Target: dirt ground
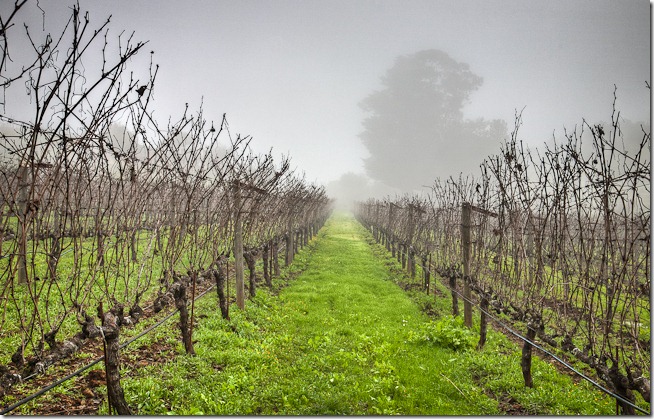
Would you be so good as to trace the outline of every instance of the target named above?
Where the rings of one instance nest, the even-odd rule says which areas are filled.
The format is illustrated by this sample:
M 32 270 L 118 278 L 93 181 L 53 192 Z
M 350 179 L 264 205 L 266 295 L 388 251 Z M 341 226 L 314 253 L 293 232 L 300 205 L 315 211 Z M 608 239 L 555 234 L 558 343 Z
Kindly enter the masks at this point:
M 100 406 L 106 399 L 104 362 L 100 362 L 76 377 L 71 378 L 73 385 L 71 390 L 62 391 L 60 386 L 55 387 L 33 401 L 11 411 L 6 415 L 97 415 Z M 48 368 L 45 374 L 40 374 L 22 384 L 15 385 L 7 390 L 6 395 L 0 402 L 0 410 L 35 393 L 58 380 L 80 369 L 104 355 L 101 339 L 96 338 L 87 341 L 82 348 L 74 356 Z M 138 340 L 121 350 L 121 362 L 135 362 L 137 366 L 143 367 L 151 364 L 164 363 L 170 360 L 176 353 L 172 344 L 161 341 L 148 345 L 141 343 Z M 168 309 L 156 314 L 149 305 L 144 311 L 142 321 L 149 318 L 163 318 Z M 199 287 L 197 291 L 198 295 L 210 287 L 211 283 L 207 281 Z M 161 326 L 174 324 L 174 320 L 170 319 Z M 14 397 L 12 402 L 5 401 L 10 397 Z M 123 377 L 130 376 L 123 373 Z

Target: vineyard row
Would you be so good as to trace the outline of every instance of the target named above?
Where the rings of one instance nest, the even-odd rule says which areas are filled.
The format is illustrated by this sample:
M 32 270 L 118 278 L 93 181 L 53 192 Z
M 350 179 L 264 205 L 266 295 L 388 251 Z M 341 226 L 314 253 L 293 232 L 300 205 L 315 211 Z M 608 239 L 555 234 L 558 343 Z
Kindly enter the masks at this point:
M 153 52 L 144 60 L 145 43 L 123 33 L 110 37 L 109 19 L 96 27 L 77 5 L 72 8 L 70 18 L 59 34 L 39 34 L 24 24 L 27 0 L 15 1 L 12 13 L 0 21 L 0 88 L 4 91 L 0 129 L 0 364 L 0 398 L 18 380 L 44 371 L 51 365 L 75 353 L 91 339 L 103 338 L 109 405 L 120 414 L 129 414 L 119 382 L 119 337 L 122 329 L 137 324 L 150 304 L 155 312 L 173 302 L 180 313 L 182 339 L 188 353 L 192 353 L 194 302 L 198 285 L 208 280 L 216 284 L 222 314 L 228 318 L 227 260 L 233 260 L 236 305 L 245 309 L 246 285 L 250 296 L 256 295 L 255 264 L 261 259 L 267 285 L 278 272 L 280 255 L 289 264 L 297 250 L 317 231 L 331 211 L 332 204 L 323 187 L 310 183 L 292 169 L 288 156 L 276 161 L 271 151 L 262 155 L 252 150 L 250 136 L 232 135 L 225 115 L 215 124 L 205 118 L 202 106 L 194 113 L 186 103 L 180 116 L 161 122 L 155 116 L 154 94 L 158 71 Z M 20 60 L 11 60 L 10 47 L 28 44 Z M 16 111 L 27 106 L 29 112 Z
M 650 403 L 650 323 L 651 311 L 650 288 L 650 209 L 649 134 L 645 133 L 636 151 L 622 147 L 618 117 L 607 134 L 601 126 L 585 126 L 591 138 L 590 147 L 582 143 L 583 134 L 569 133 L 565 142 L 534 153 L 517 140 L 517 128 L 497 156 L 488 157 L 481 166 L 482 176 L 436 181 L 429 194 L 382 200 L 374 199 L 358 203 L 356 216 L 411 274 L 415 275 L 417 261 L 438 273 L 452 290 L 461 282 L 463 286 L 465 323 L 471 327 L 473 291 L 482 310 L 492 310 L 524 329 L 524 335 L 531 342 L 537 337 L 554 350 L 558 350 L 588 365 L 611 391 L 630 403 L 618 403 L 622 413 L 633 414 L 637 396 Z M 530 370 L 531 346 L 526 344 L 523 350 L 523 373 L 527 387 L 533 385 Z M 457 315 L 458 305 L 454 292 L 453 311 Z M 482 313 L 482 332 L 487 325 Z

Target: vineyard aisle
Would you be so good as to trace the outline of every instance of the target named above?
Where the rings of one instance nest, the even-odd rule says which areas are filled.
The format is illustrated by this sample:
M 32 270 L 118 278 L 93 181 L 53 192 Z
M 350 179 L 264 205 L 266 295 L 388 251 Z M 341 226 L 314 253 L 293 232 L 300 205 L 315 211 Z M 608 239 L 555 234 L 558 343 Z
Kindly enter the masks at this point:
M 194 336 L 197 357 L 179 356 L 172 362 L 129 373 L 124 385 L 128 403 L 138 409 L 138 414 L 163 414 L 171 411 L 178 414 L 286 414 L 290 415 L 345 414 L 480 414 L 497 412 L 495 404 L 483 395 L 481 403 L 473 402 L 455 386 L 455 379 L 448 377 L 456 367 L 455 352 L 409 342 L 410 336 L 427 319 L 399 287 L 390 281 L 388 269 L 373 254 L 365 238 L 366 231 L 351 216 L 337 215 L 331 218 L 307 251 L 298 256 L 305 269 L 276 296 L 259 292 L 254 301 L 247 301 L 245 313 L 233 308 L 231 321 L 221 320 L 215 298 L 203 298 L 199 311 L 208 316 L 201 318 Z
M 434 345 L 418 338 L 428 319 L 402 289 L 391 281 L 391 274 L 383 261 L 376 257 L 367 241 L 367 232 L 351 216 L 338 214 L 330 219 L 307 250 L 300 253 L 296 263 L 303 271 L 275 296 L 267 292 L 257 293 L 255 300 L 247 300 L 245 312 L 233 308 L 230 322 L 221 319 L 215 296 L 202 299 L 198 309 L 201 317 L 194 336 L 197 356 L 180 355 L 171 361 L 129 371 L 124 384 L 127 401 L 141 414 L 206 414 L 211 415 L 252 414 L 316 415 L 333 414 L 476 415 L 504 413 L 497 401 L 490 398 L 474 383 L 469 370 L 460 366 L 463 353 Z

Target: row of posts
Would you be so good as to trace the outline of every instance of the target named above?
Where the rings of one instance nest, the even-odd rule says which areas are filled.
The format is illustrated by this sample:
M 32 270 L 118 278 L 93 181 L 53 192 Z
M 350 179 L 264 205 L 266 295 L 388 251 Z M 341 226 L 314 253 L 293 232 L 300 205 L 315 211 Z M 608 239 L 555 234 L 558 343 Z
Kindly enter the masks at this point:
M 397 242 L 390 232 L 394 223 L 395 211 L 403 208 L 393 203 L 389 203 L 387 225 L 386 232 L 378 226 L 371 226 L 374 238 L 383 245 L 401 264 L 403 269 L 406 269 L 413 279 L 416 273 L 416 253 L 412 246 L 415 233 L 415 213 L 422 210 L 413 204 L 408 205 L 407 244 Z M 470 280 L 471 268 L 471 250 L 472 246 L 471 235 L 471 216 L 472 206 L 468 203 L 463 203 L 461 207 L 461 232 L 463 275 L 463 296 L 464 302 L 463 306 L 464 324 L 468 327 L 472 327 L 473 322 L 472 305 L 471 301 L 472 295 Z M 421 258 L 425 291 L 430 293 L 430 279 L 431 253 L 424 253 Z M 456 290 L 456 274 L 452 272 L 449 285 L 452 290 L 453 314 L 458 316 L 458 300 Z M 486 315 L 482 310 L 481 319 L 481 332 L 479 347 L 483 346 L 486 339 Z M 483 310 L 488 307 L 488 299 L 482 295 L 481 305 Z M 380 206 L 378 203 L 375 207 L 375 219 L 380 220 Z

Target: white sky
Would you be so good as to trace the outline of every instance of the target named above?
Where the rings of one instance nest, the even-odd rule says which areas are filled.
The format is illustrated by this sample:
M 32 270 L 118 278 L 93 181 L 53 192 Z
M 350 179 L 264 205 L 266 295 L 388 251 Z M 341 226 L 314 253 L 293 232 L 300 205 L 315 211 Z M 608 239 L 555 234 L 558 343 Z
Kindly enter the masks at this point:
M 79 0 L 82 10 L 89 10 L 92 25 L 98 26 L 112 13 L 111 34 L 135 31 L 136 40 L 149 40 L 144 60 L 151 49 L 160 68 L 155 93 L 154 109 L 160 119 L 180 115 L 186 101 L 196 110 L 204 97 L 205 117 L 218 123 L 225 112 L 232 131 L 253 136 L 252 146 L 263 153 L 272 147 L 275 154 L 290 154 L 294 166 L 306 173 L 308 181 L 328 182 L 348 171 L 363 172 L 362 158 L 368 154 L 359 139 L 363 114 L 357 104 L 380 85 L 380 78 L 398 56 L 426 49 L 441 49 L 457 61 L 464 62 L 485 81 L 466 110 L 466 116 L 505 119 L 511 129 L 515 110 L 524 108 L 521 137 L 530 144 L 539 145 L 557 133 L 581 123 L 583 117 L 591 122 L 610 121 L 614 84 L 618 86 L 618 107 L 626 119 L 649 121 L 651 111 L 649 90 L 651 50 L 650 3 L 642 0 L 427 0 L 377 1 L 373 0 L 213 1 Z M 40 0 L 48 28 L 58 27 L 70 13 L 71 0 Z M 40 11 L 33 3 L 29 10 L 41 21 Z

